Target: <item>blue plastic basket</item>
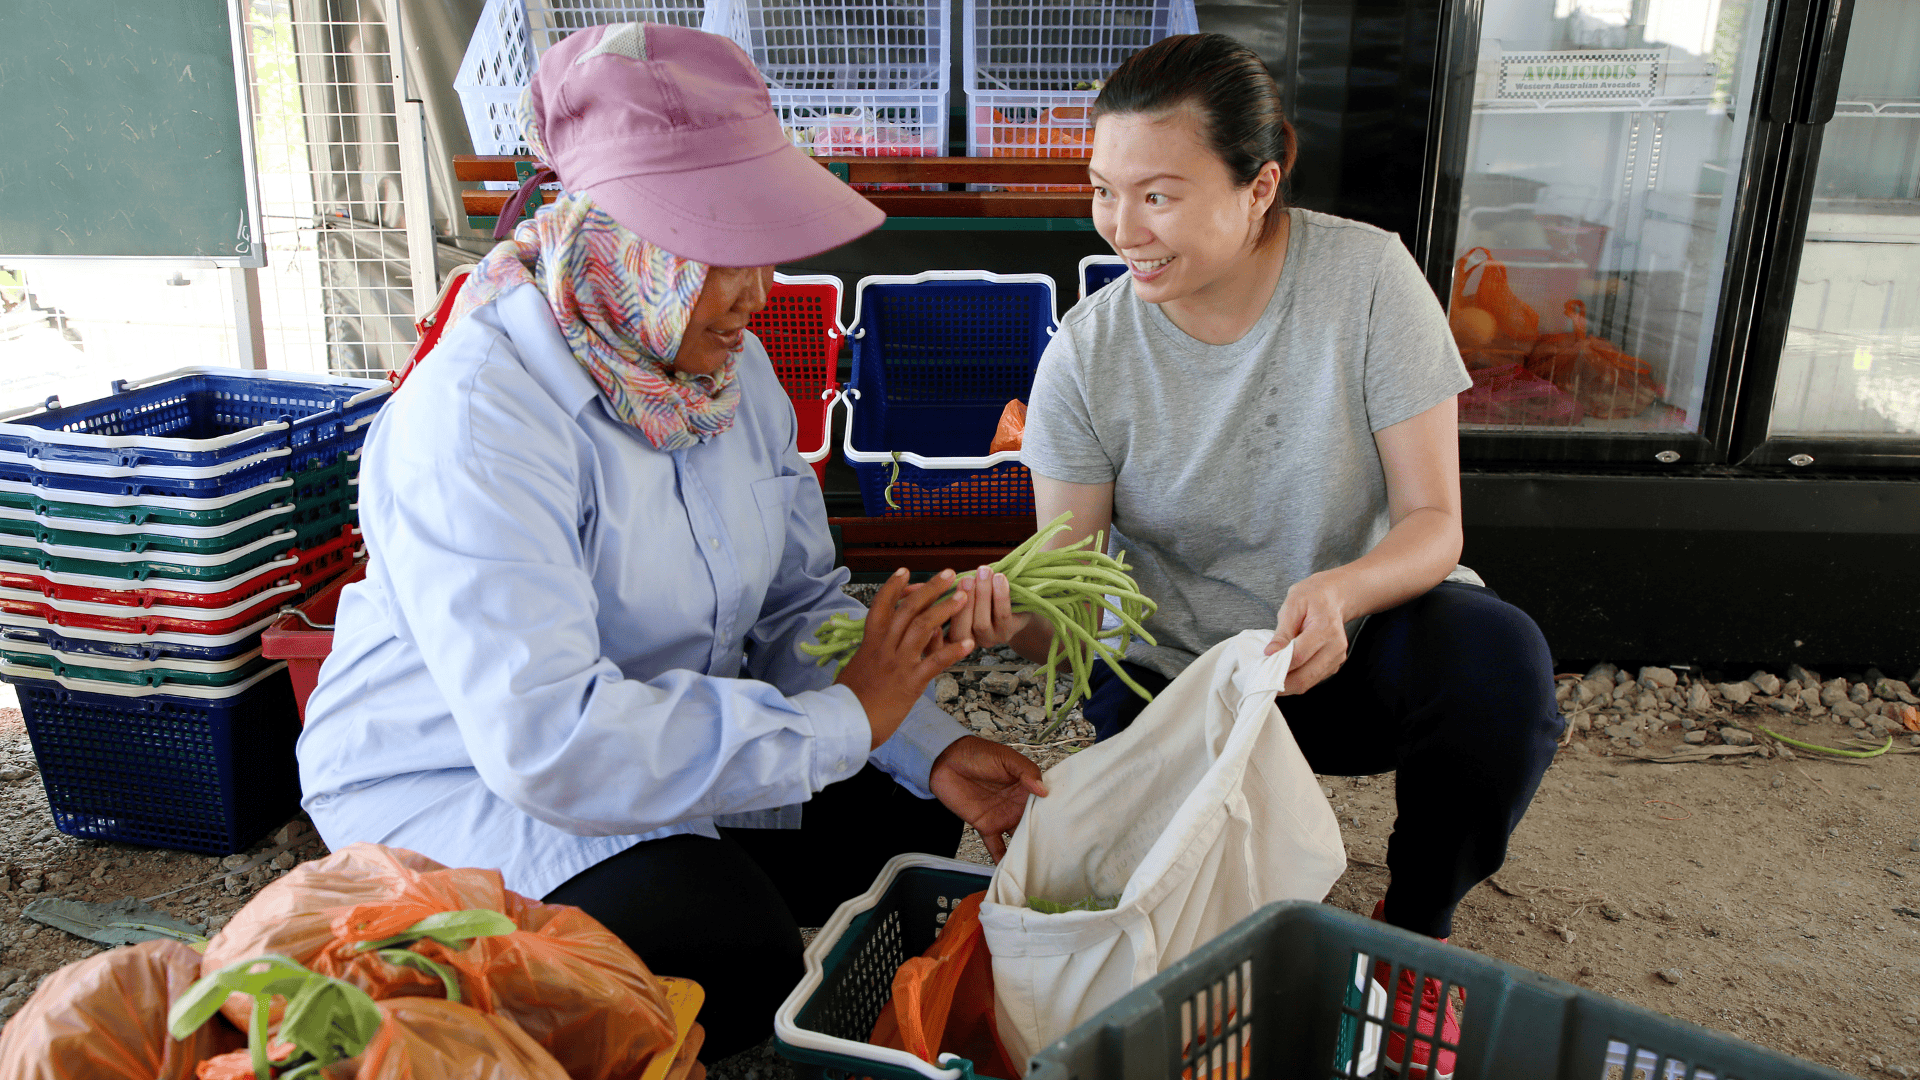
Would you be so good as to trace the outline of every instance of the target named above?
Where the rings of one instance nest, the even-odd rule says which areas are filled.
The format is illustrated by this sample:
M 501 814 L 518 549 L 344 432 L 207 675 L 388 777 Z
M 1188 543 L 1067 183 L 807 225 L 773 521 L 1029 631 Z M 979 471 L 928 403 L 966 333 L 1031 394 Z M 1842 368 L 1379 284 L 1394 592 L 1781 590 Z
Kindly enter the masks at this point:
M 0 479 L 50 489 L 117 495 L 212 497 L 236 494 L 274 479 L 334 463 L 363 444 L 369 424 L 391 390 L 385 380 L 349 380 L 242 369 L 194 368 L 138 384 L 117 383 L 114 396 L 83 404 L 36 413 L 26 410 L 0 418 Z
M 1080 299 L 1084 299 L 1115 280 L 1127 276 L 1128 270 L 1125 260 L 1117 256 L 1090 255 L 1080 259 L 1079 268 Z
M 850 411 L 845 455 L 858 474 L 865 510 L 871 517 L 904 514 L 1032 514 L 1031 478 L 1016 460 L 983 463 L 1007 401 L 1028 398 L 1036 366 L 1055 329 L 1053 284 L 1047 275 L 999 275 L 974 271 L 935 271 L 909 277 L 878 276 L 861 279 L 856 294 Z M 921 460 L 901 464 L 897 480 L 891 454 L 914 454 Z M 902 483 L 926 496 L 903 501 Z M 896 509 L 883 496 L 890 484 L 894 486 Z
M 38 669 L 0 665 L 0 676 L 14 684 L 56 826 L 69 835 L 221 855 L 243 851 L 294 813 L 300 794 L 294 746 L 300 724 L 283 662 L 231 687 L 133 687 L 110 683 L 32 677 Z
M 229 662 L 260 646 L 260 634 L 280 616 L 276 613 L 228 634 L 206 635 L 180 633 L 130 634 L 73 627 L 56 627 L 39 618 L 0 613 L 0 648 L 11 643 L 45 648 L 67 657 L 97 656 L 119 660 L 153 662 L 172 660 L 217 663 Z

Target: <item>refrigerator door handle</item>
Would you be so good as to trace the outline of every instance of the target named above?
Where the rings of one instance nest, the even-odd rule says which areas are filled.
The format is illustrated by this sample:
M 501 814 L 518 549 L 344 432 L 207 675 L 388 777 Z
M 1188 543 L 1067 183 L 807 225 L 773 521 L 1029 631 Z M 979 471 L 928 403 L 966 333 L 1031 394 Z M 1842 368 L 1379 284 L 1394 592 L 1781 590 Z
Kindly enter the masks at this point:
M 1834 114 L 1854 0 L 1786 0 L 1778 6 L 1779 16 L 1768 69 L 1765 114 L 1768 120 L 1780 123 L 1825 124 Z

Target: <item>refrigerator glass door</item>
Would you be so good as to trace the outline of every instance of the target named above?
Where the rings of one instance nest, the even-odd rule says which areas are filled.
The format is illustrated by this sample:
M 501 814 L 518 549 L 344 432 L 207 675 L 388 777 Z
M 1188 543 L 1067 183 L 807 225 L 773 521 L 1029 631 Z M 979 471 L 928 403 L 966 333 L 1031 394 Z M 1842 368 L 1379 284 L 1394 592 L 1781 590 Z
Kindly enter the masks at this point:
M 1464 431 L 1566 432 L 1570 437 L 1698 434 L 1753 91 L 1753 67 L 1766 10 L 1765 0 L 1485 0 L 1448 316 L 1476 386 L 1460 399 Z
M 1920 5 L 1910 0 L 1856 0 L 1834 117 L 1825 128 L 1786 342 L 1777 378 L 1769 433 L 1776 436 L 1863 438 L 1920 441 Z

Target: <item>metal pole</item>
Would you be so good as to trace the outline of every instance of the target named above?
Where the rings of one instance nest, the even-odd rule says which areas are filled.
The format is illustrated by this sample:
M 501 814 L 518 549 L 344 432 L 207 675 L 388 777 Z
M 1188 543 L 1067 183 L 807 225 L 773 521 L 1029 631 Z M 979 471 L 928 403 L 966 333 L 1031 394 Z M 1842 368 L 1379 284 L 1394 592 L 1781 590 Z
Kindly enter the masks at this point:
M 438 291 L 429 173 L 427 165 L 424 103 L 413 90 L 408 75 L 402 8 L 405 0 L 386 0 L 392 75 L 400 160 L 400 172 L 415 318 L 423 317 L 430 311 Z
M 257 268 L 228 268 L 231 301 L 233 306 L 233 321 L 237 335 L 237 353 L 241 364 L 261 371 L 268 368 L 263 317 L 262 298 Z

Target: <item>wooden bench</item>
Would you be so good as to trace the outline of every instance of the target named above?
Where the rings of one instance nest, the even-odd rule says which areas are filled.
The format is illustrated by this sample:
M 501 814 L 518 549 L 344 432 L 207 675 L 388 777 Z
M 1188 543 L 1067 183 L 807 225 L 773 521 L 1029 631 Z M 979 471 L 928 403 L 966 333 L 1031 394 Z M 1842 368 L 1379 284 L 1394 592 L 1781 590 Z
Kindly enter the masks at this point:
M 1035 520 L 1028 516 L 838 517 L 829 519 L 842 564 L 859 573 L 888 572 L 902 566 L 921 574 L 951 568 L 961 572 L 998 559 L 1034 532 Z M 933 191 L 926 192 L 878 191 L 863 193 L 890 217 L 883 229 L 1091 230 L 1091 194 L 1077 191 L 1011 192 Z M 822 157 L 814 160 L 847 183 L 1086 185 L 1085 158 Z M 538 165 L 532 157 L 505 155 L 455 155 L 454 178 L 462 182 L 523 181 Z M 491 232 L 511 191 L 464 190 L 461 195 L 469 227 Z M 529 199 L 528 214 L 540 204 Z

